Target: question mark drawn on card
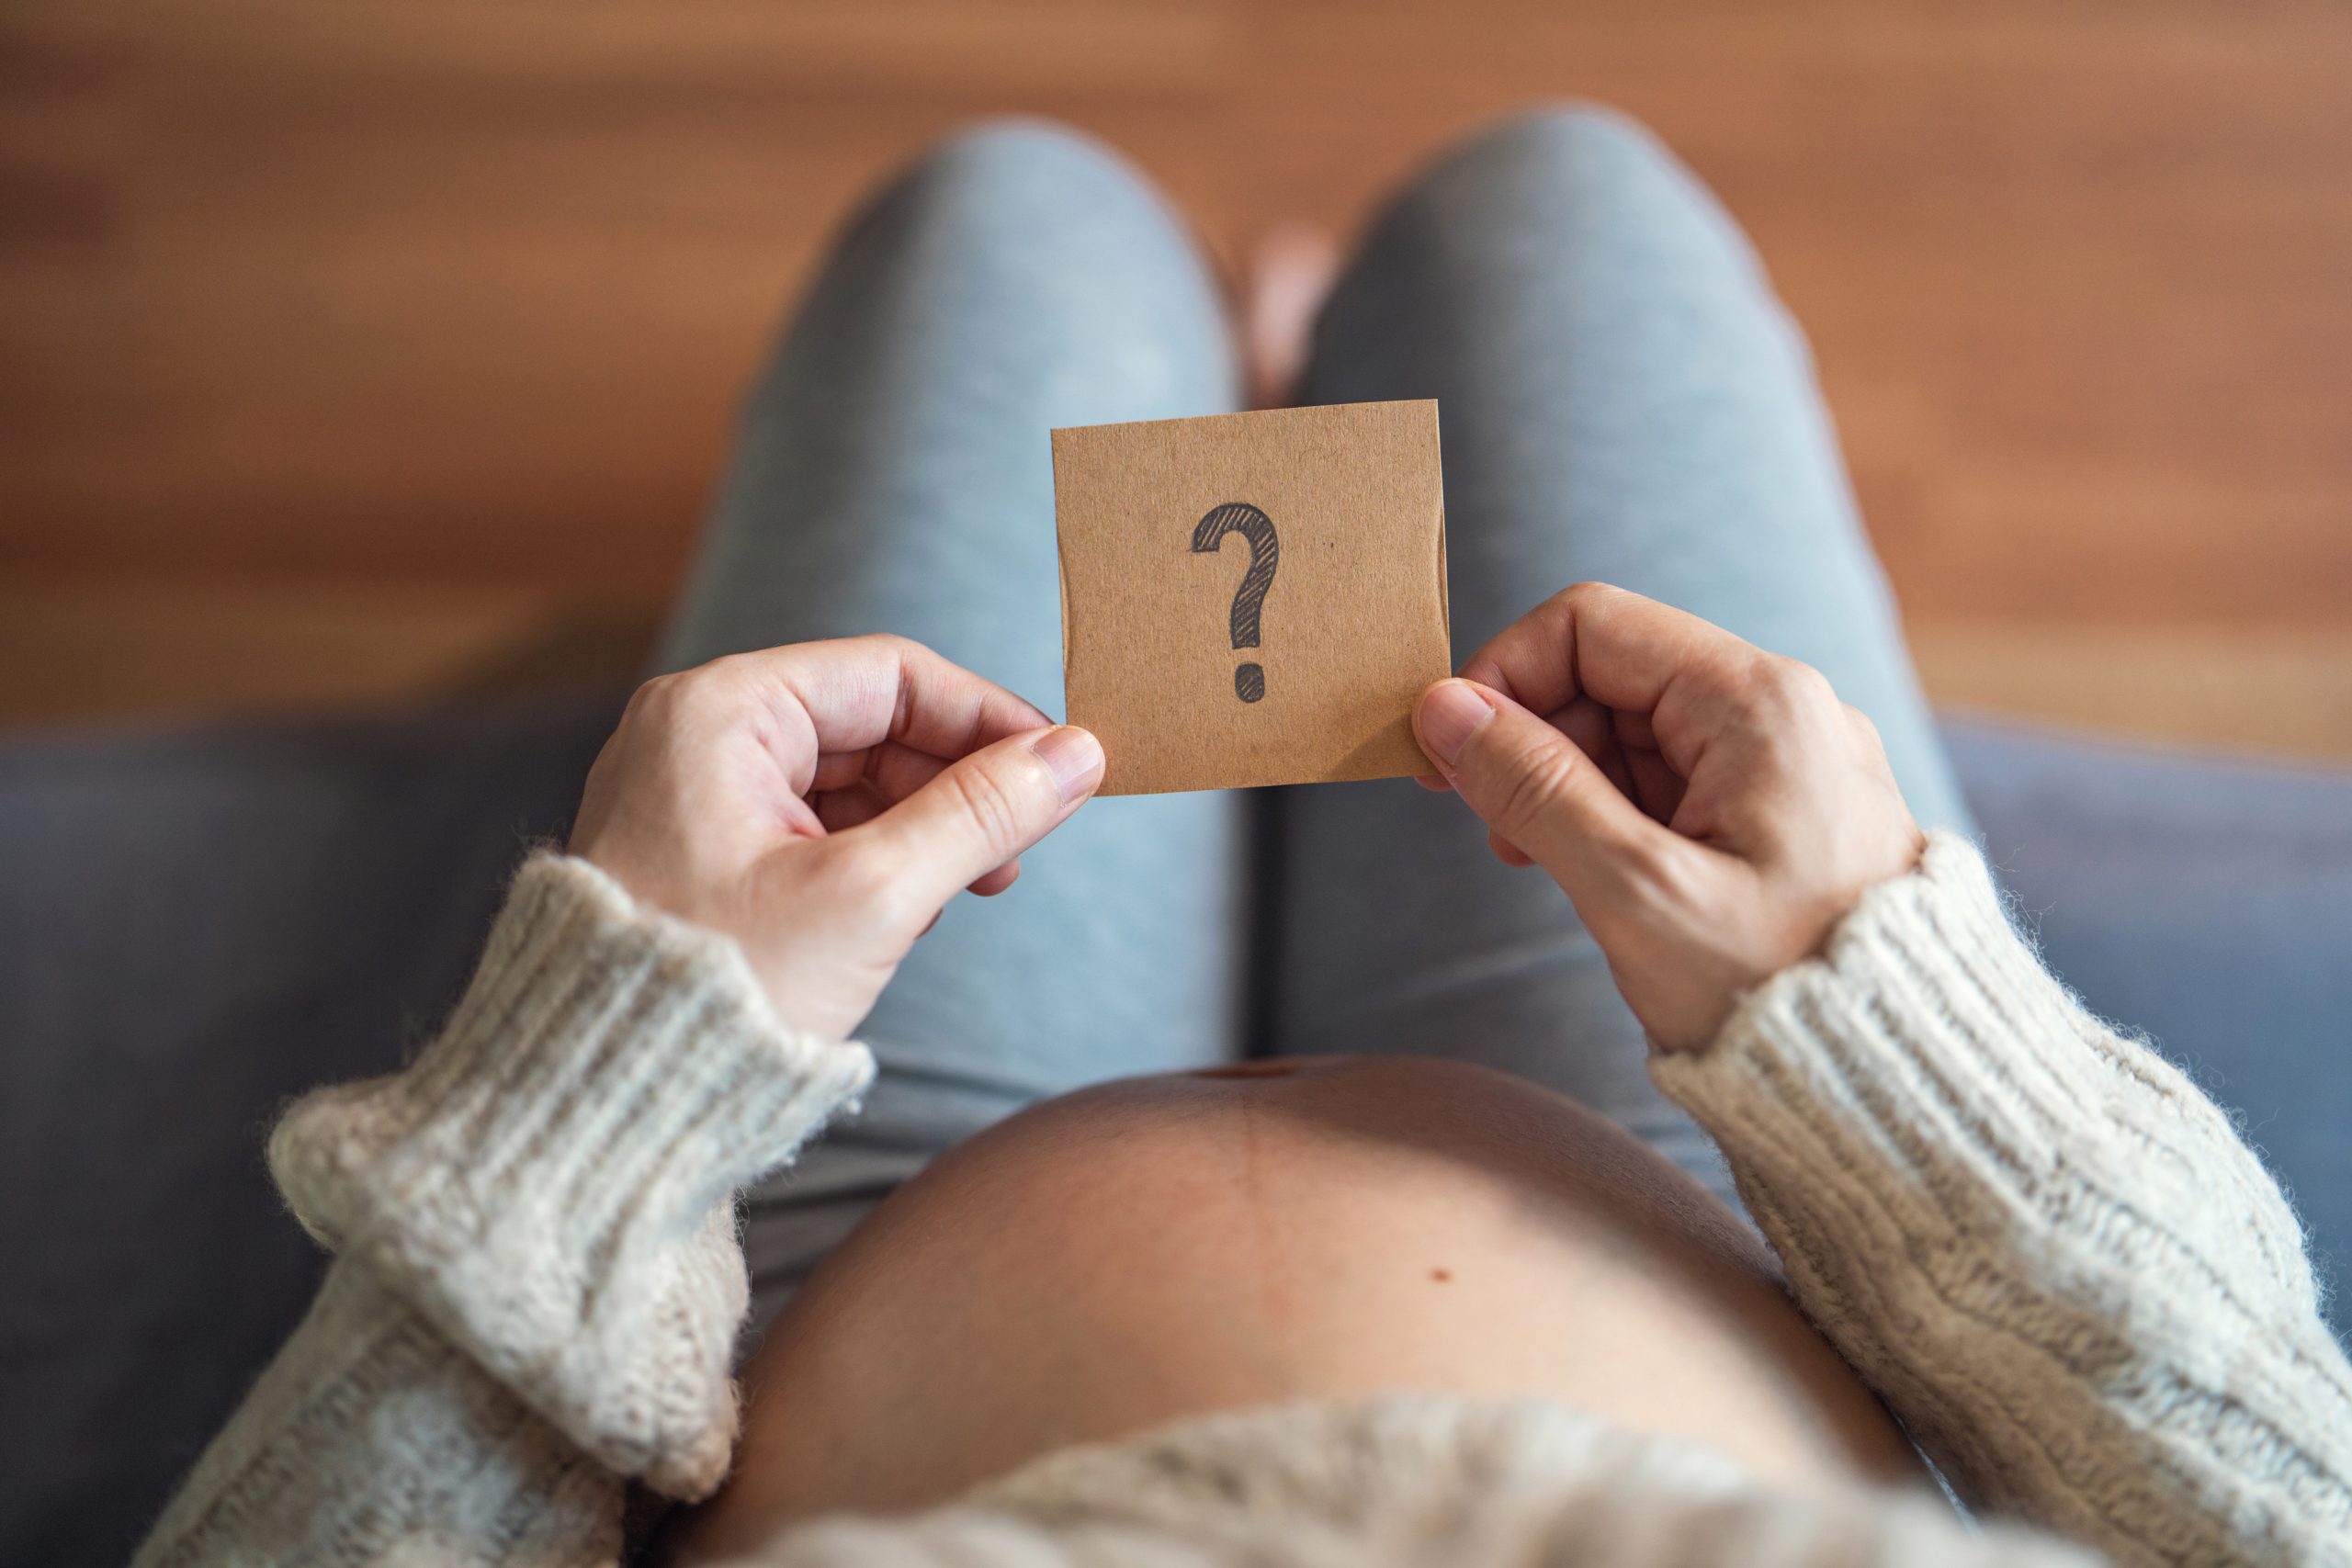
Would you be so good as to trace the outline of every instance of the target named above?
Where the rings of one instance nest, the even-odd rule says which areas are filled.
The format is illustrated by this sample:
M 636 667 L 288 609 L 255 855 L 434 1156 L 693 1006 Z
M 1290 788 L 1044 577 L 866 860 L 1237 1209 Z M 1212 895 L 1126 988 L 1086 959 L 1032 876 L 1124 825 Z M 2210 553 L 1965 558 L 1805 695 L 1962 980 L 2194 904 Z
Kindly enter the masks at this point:
M 1261 647 L 1261 621 L 1263 604 L 1273 580 L 1279 560 L 1279 541 L 1274 525 L 1264 512 L 1246 502 L 1227 502 L 1216 507 L 1202 517 L 1193 533 L 1191 548 L 1193 553 L 1217 554 L 1227 535 L 1238 532 L 1250 545 L 1251 562 L 1232 599 L 1230 614 L 1230 645 L 1234 649 Z M 1246 661 L 1235 671 L 1235 694 L 1244 703 L 1256 703 L 1265 694 L 1265 675 L 1261 664 Z

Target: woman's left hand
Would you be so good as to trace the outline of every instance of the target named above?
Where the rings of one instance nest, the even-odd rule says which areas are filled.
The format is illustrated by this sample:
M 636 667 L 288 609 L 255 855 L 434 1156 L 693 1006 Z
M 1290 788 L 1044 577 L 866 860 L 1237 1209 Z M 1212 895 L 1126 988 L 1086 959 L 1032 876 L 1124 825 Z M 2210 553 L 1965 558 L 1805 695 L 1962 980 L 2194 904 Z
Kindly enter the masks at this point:
M 1012 885 L 1022 853 L 1069 817 L 1101 782 L 1103 753 L 1091 733 L 1052 723 L 1032 705 L 900 637 L 870 636 L 731 656 L 643 684 L 590 772 L 570 849 L 612 875 L 639 901 L 737 939 L 783 1019 L 828 1039 L 850 1036 L 909 950 L 959 887 L 989 896 Z

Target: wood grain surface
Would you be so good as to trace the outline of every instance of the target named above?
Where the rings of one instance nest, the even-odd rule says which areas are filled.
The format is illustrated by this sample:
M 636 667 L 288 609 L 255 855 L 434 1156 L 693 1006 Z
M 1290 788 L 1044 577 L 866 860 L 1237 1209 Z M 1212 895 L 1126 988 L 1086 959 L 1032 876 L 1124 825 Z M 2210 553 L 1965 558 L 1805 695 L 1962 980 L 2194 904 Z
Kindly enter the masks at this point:
M 742 385 L 831 227 L 861 189 L 961 120 L 1011 109 L 1060 116 L 1118 142 L 1165 185 L 1228 261 L 1271 223 L 1297 217 L 1342 231 L 1433 145 L 1518 104 L 1573 95 L 1611 100 L 1657 126 L 1745 220 L 1815 346 L 1869 517 L 1941 696 L 2114 728 L 2352 757 L 2352 9 L 2331 0 L 2196 6 L 2174 0 L 815 0 L 577 5 L 576 0 L 13 0 L 0 14 L 0 723 L 336 703 L 626 676 L 679 573 Z

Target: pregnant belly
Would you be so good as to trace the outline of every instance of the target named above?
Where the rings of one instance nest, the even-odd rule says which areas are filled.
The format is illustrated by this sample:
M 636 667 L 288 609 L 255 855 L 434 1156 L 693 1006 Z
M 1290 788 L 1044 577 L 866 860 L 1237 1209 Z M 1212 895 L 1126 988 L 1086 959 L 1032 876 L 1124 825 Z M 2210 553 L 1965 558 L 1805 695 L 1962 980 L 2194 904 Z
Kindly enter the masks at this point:
M 744 1371 L 750 1404 L 734 1477 L 688 1536 L 694 1553 L 741 1549 L 791 1519 L 836 1509 L 895 1510 L 934 1503 L 1046 1451 L 1215 1410 L 1405 1389 L 1546 1396 L 1635 1428 L 1696 1438 L 1778 1480 L 1918 1478 L 1917 1462 L 1888 1416 L 1783 1295 L 1770 1256 L 1720 1203 L 1622 1130 L 1565 1099 L 1500 1073 L 1425 1059 L 1339 1055 L 1109 1083 L 1040 1104 L 951 1151 L 878 1208 L 811 1279 Z

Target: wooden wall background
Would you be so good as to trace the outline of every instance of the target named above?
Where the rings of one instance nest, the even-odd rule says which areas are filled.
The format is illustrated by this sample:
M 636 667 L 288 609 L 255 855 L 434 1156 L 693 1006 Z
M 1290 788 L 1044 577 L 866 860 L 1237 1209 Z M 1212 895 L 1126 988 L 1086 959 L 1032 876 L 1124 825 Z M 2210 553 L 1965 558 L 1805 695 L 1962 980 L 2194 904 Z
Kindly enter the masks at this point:
M 2139 732 L 2352 757 L 2352 6 L 2324 0 L 8 0 L 0 9 L 0 723 L 329 705 L 622 678 L 681 568 L 737 392 L 831 224 L 863 186 L 963 118 L 1013 108 L 1065 117 L 1129 149 L 1232 254 L 1267 222 L 1297 215 L 1343 229 L 1432 143 L 1519 103 L 1571 93 L 1612 100 L 1657 126 L 1742 215 L 1815 344 L 1867 509 L 1940 698 Z

